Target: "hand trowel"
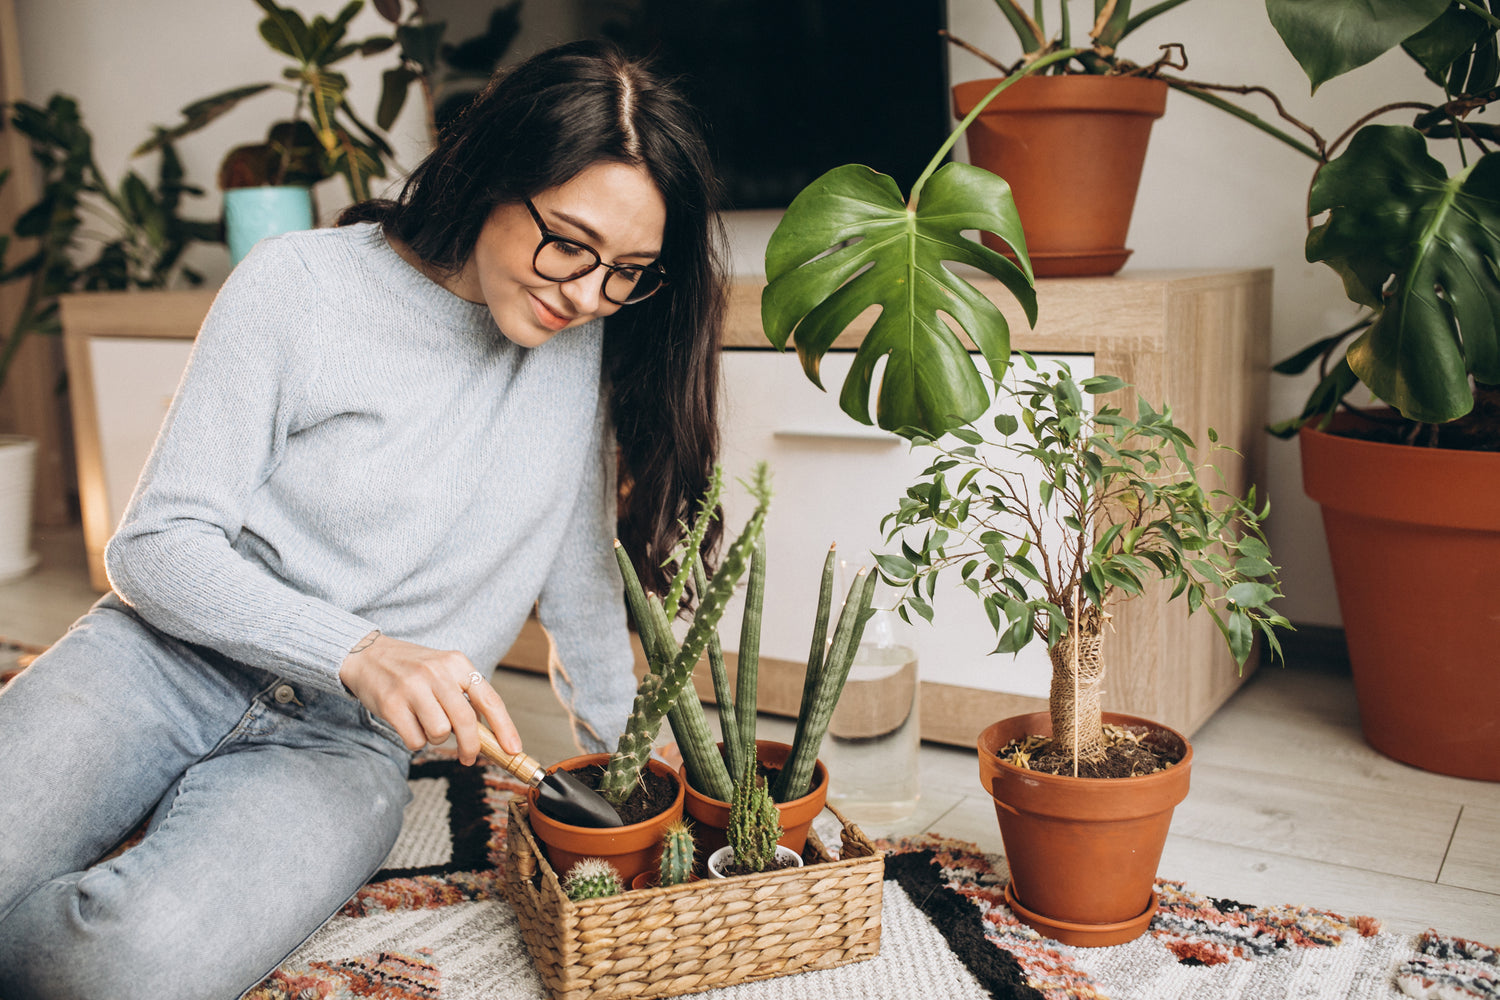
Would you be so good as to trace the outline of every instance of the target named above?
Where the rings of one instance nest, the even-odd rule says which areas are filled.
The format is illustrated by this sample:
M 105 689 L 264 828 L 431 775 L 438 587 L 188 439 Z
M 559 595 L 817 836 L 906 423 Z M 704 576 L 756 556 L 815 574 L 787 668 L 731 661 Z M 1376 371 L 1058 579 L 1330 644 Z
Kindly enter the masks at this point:
M 589 788 L 570 772 L 558 770 L 548 774 L 536 759 L 523 752 L 513 755 L 502 749 L 493 733 L 485 725 L 479 724 L 480 755 L 537 789 L 537 806 L 548 816 L 560 822 L 582 827 L 601 828 L 622 826 L 623 822 L 615 809 L 595 791 Z

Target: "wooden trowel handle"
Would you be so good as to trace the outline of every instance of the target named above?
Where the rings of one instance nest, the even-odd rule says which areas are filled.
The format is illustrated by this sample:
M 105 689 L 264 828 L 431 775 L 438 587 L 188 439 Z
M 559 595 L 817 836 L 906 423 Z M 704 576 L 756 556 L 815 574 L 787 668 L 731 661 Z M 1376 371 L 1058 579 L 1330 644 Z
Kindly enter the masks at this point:
M 523 781 L 533 785 L 539 784 L 545 775 L 545 770 L 534 758 L 523 752 L 512 755 L 502 748 L 491 730 L 482 723 L 478 726 L 480 742 L 480 756 L 500 766 Z

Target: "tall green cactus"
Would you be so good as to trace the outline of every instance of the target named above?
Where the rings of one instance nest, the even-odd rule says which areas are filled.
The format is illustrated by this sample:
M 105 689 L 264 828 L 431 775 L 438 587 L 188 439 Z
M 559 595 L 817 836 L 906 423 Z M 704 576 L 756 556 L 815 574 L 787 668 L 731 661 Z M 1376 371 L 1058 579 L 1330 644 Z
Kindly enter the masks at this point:
M 783 832 L 778 811 L 770 793 L 757 773 L 755 760 L 750 759 L 735 784 L 725 836 L 733 852 L 734 863 L 756 872 L 764 871 L 774 859 L 777 843 Z
M 758 464 L 751 490 L 758 503 L 739 537 L 729 546 L 716 573 L 702 594 L 682 643 L 678 645 L 669 629 L 662 629 L 627 556 L 617 542 L 616 555 L 624 580 L 627 600 L 636 619 L 651 668 L 640 683 L 628 723 L 600 781 L 599 793 L 617 808 L 637 786 L 662 722 L 690 681 L 694 669 L 716 627 L 760 537 L 770 501 L 769 472 L 764 463 Z M 692 570 L 679 568 L 678 577 Z M 685 703 L 684 712 L 692 713 Z
M 659 885 L 664 887 L 682 884 L 690 880 L 694 863 L 695 845 L 690 826 L 682 820 L 677 820 L 667 826 L 664 832 L 663 847 L 659 863 Z

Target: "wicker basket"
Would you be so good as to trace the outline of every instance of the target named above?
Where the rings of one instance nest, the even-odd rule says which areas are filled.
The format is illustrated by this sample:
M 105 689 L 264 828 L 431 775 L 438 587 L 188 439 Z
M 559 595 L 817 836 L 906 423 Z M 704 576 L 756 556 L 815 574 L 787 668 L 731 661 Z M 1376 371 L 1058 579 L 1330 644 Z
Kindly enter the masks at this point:
M 671 887 L 628 891 L 620 895 L 575 903 L 568 898 L 530 831 L 525 803 L 516 799 L 510 806 L 503 891 L 516 910 L 522 934 L 548 995 L 554 1000 L 666 997 L 864 960 L 878 955 L 884 858 L 862 832 L 835 811 L 843 825 L 841 858 L 833 860 L 815 835 L 809 834 L 804 867 L 720 880 L 709 879 Z

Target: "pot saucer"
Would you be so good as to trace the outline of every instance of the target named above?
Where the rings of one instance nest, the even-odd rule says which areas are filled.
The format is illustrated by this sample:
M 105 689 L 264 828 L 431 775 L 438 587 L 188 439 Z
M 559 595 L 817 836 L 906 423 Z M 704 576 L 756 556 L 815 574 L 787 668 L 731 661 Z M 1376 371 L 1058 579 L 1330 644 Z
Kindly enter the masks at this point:
M 1146 929 L 1158 908 L 1159 896 L 1153 889 L 1147 908 L 1139 915 L 1118 923 L 1088 924 L 1057 920 L 1032 912 L 1016 900 L 1009 883 L 1006 884 L 1004 896 L 1006 904 L 1021 921 L 1049 937 L 1065 944 L 1086 947 L 1100 947 L 1126 943 L 1139 937 Z

